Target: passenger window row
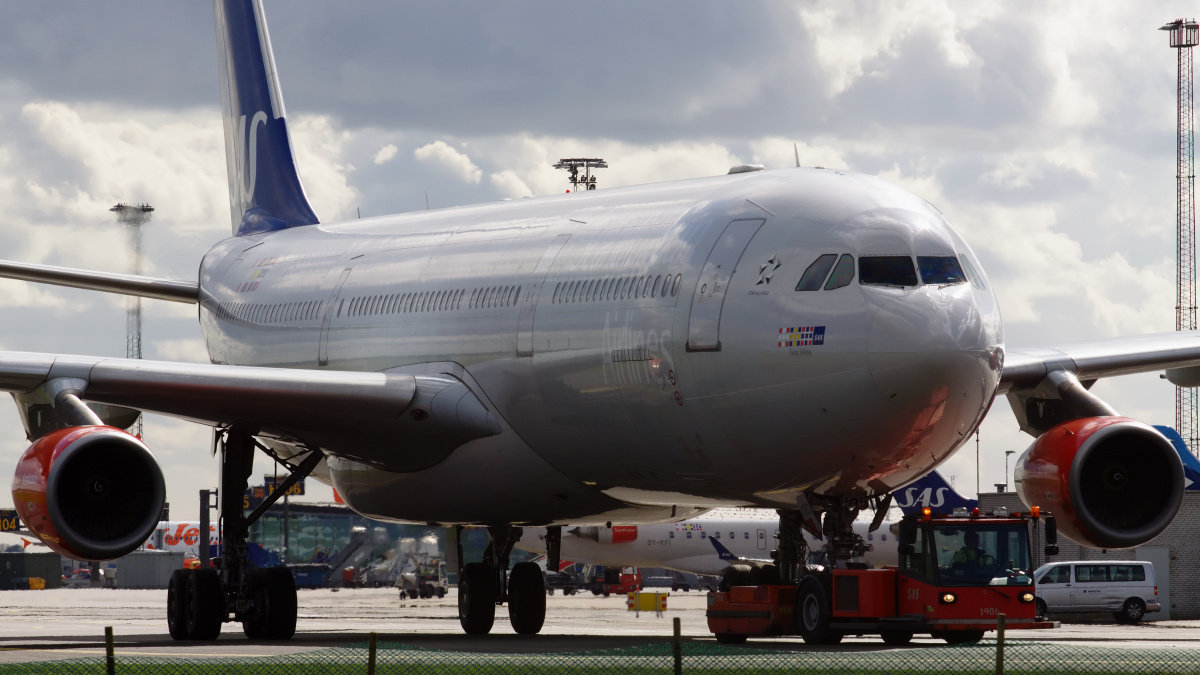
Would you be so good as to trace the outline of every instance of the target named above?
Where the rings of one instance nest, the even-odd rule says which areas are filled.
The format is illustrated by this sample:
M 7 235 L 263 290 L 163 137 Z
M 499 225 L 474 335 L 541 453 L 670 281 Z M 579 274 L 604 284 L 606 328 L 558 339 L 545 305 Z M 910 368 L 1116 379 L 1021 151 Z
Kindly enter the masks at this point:
M 257 303 L 219 303 L 216 313 L 220 319 L 228 321 L 238 320 L 251 323 L 266 324 L 276 324 L 303 321 L 316 320 L 320 315 L 321 301 L 316 301 L 271 304 Z
M 521 286 L 504 286 L 502 287 L 476 288 L 473 292 L 468 307 L 473 309 L 478 308 L 494 308 L 514 306 L 519 302 Z
M 681 274 L 651 275 L 569 281 L 556 284 L 552 297 L 552 304 L 638 299 L 677 296 L 681 280 Z
M 459 308 L 466 291 L 461 289 L 356 297 L 350 300 L 345 314 L 349 317 L 450 310 Z
M 453 310 L 461 309 L 466 295 L 466 289 L 457 289 L 354 297 L 347 302 L 339 303 L 337 315 L 351 317 Z M 229 321 L 237 320 L 257 324 L 280 324 L 319 319 L 323 303 L 319 301 L 272 304 L 250 303 L 220 303 L 216 311 L 220 319 Z M 519 299 L 521 286 L 477 287 L 472 293 L 467 307 L 473 309 L 507 307 L 515 305 Z

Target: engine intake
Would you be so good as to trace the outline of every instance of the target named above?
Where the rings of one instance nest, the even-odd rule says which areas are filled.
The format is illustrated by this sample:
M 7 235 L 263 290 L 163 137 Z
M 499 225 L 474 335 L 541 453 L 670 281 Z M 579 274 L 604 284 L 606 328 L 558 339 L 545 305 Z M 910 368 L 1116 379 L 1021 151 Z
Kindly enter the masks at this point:
M 1018 493 L 1025 505 L 1037 505 L 1055 514 L 1060 532 L 1074 541 L 1101 548 L 1123 548 L 1143 544 L 1161 533 L 1170 523 L 1180 507 L 1184 490 L 1184 477 L 1181 459 L 1169 441 L 1152 427 L 1132 419 L 1114 416 L 1078 419 L 1058 425 L 1045 432 L 1023 454 L 1016 465 L 1015 478 Z
M 80 426 L 60 430 L 44 436 L 29 447 L 19 460 L 12 484 L 13 501 L 23 522 L 41 541 L 60 554 L 79 560 L 108 560 L 120 557 L 138 548 L 153 532 L 160 518 L 166 494 L 163 476 L 150 450 L 138 439 L 119 429 L 102 426 Z

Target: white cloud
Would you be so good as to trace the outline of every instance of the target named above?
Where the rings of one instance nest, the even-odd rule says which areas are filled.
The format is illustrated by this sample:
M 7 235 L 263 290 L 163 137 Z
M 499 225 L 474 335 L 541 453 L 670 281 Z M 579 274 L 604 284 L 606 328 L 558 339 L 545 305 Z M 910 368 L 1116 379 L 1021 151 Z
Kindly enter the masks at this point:
M 290 121 L 298 164 L 306 194 L 318 216 L 325 222 L 350 218 L 360 200 L 358 191 L 350 185 L 349 176 L 354 170 L 354 166 L 343 161 L 342 154 L 345 147 L 353 138 L 353 132 L 338 128 L 328 116 L 310 116 L 295 117 Z
M 534 195 L 530 189 L 513 171 L 507 170 L 492 174 L 489 177 L 490 182 L 494 185 L 501 196 L 509 198 L 520 198 Z
M 879 56 L 897 57 L 900 43 L 918 30 L 930 33 L 935 37 L 939 51 L 946 63 L 955 67 L 964 67 L 979 58 L 962 37 L 962 32 L 999 13 L 999 4 L 995 2 L 952 3 L 947 0 L 908 0 L 892 3 L 847 2 L 840 0 L 823 0 L 800 5 L 796 10 L 812 41 L 818 62 L 828 77 L 828 93 L 835 96 L 843 92 L 864 74 L 864 64 Z
M 473 184 L 480 183 L 482 176 L 482 170 L 474 164 L 468 156 L 453 148 L 444 142 L 439 140 L 416 149 L 413 154 L 419 161 L 433 165 L 445 171 L 464 183 Z
M 209 362 L 207 351 L 203 340 L 199 338 L 189 339 L 169 339 L 156 341 L 150 346 L 152 354 L 145 357 L 157 360 L 174 361 L 194 363 L 205 363 Z
M 374 157 L 373 164 L 380 165 L 389 162 L 396 157 L 398 150 L 397 145 L 390 143 L 380 148 Z

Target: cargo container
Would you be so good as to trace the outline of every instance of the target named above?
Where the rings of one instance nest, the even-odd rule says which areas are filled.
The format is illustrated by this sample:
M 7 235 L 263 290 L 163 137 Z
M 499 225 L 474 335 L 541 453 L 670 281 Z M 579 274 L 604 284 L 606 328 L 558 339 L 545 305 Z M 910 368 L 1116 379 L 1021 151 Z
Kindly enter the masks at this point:
M 106 585 L 121 588 L 154 589 L 166 589 L 173 571 L 184 567 L 185 553 L 181 551 L 147 551 L 135 551 L 135 552 L 105 564 L 107 571 Z
M 33 577 L 44 579 L 46 588 L 62 588 L 62 557 L 57 553 L 49 552 L 35 553 L 21 552 L 19 553 L 0 553 L 0 589 L 8 590 L 14 588 L 14 581 L 18 579 L 26 580 L 19 584 L 21 588 L 28 588 L 28 578 Z

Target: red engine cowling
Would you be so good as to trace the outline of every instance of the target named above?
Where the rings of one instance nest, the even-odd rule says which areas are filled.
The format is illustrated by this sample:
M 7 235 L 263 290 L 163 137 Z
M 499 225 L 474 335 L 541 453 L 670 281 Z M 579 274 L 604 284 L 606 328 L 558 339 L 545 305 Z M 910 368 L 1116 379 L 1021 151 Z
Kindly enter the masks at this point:
M 27 528 L 52 549 L 63 555 L 80 560 L 108 560 L 120 557 L 138 548 L 153 532 L 160 518 L 165 500 L 165 483 L 160 469 L 151 452 L 140 440 L 115 427 L 83 426 L 63 429 L 44 436 L 26 450 L 18 463 L 12 484 L 14 505 Z
M 1029 506 L 1037 505 L 1055 515 L 1059 531 L 1075 542 L 1101 548 L 1123 548 L 1142 544 L 1156 536 L 1172 521 L 1181 504 L 1184 488 L 1183 464 L 1171 443 L 1160 432 L 1145 424 L 1125 417 L 1098 417 L 1075 420 L 1059 425 L 1042 434 L 1018 460 L 1015 471 L 1016 488 L 1023 502 Z

